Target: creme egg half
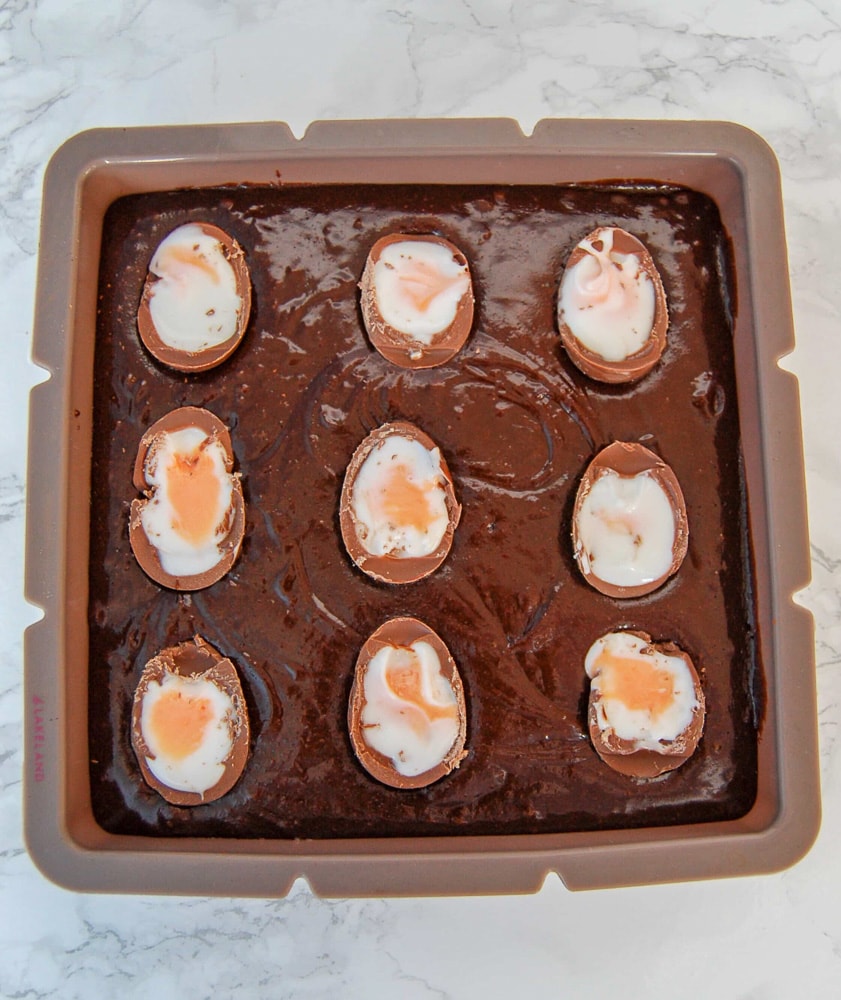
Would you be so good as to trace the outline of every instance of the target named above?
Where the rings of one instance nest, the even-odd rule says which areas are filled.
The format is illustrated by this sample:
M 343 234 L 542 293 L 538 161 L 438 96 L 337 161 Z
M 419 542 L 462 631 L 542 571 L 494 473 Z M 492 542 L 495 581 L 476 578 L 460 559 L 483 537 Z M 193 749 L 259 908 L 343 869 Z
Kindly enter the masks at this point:
M 160 584 L 180 590 L 201 589 L 217 581 L 229 570 L 238 553 L 244 529 L 244 505 L 239 475 L 232 472 L 233 456 L 227 427 L 213 414 L 203 409 L 186 407 L 169 413 L 154 424 L 141 439 L 135 470 L 135 483 L 146 497 L 131 504 L 130 537 L 133 550 L 143 570 Z
M 132 718 L 132 742 L 146 781 L 167 800 L 178 805 L 194 805 L 214 800 L 227 792 L 240 777 L 248 752 L 249 725 L 240 681 L 233 664 L 198 635 L 192 641 L 164 650 L 146 664 L 136 690 Z
M 369 254 L 360 284 L 363 321 L 373 346 L 390 362 L 408 368 L 430 368 L 450 360 L 463 347 L 472 327 L 474 304 L 472 280 L 467 260 L 458 248 L 442 237 L 431 234 L 408 235 L 390 234 L 377 240 Z
M 462 683 L 454 662 L 443 640 L 424 623 L 412 618 L 395 618 L 386 622 L 369 637 L 359 654 L 350 697 L 348 720 L 351 741 L 360 763 L 377 780 L 396 788 L 421 788 L 441 778 L 457 767 L 465 755 L 466 713 Z
M 158 246 L 151 260 L 137 315 L 138 329 L 144 345 L 157 360 L 177 370 L 191 372 L 205 371 L 219 364 L 232 354 L 243 338 L 250 314 L 251 298 L 250 275 L 242 249 L 232 237 L 216 226 L 206 222 L 184 224 L 171 232 Z
M 705 700 L 698 675 L 690 656 L 673 643 L 653 643 L 645 632 L 615 631 L 602 636 L 593 643 L 585 656 L 585 671 L 590 680 L 589 713 L 590 734 L 595 748 L 604 761 L 616 770 L 635 777 L 652 777 L 682 765 L 694 752 L 702 733 L 705 711 Z
M 440 450 L 431 439 L 418 428 L 406 422 L 395 422 L 376 428 L 357 448 L 348 466 L 343 486 L 340 507 L 340 526 L 347 551 L 359 568 L 376 579 L 391 583 L 413 582 L 433 572 L 448 555 L 461 512 L 455 496 L 452 478 Z

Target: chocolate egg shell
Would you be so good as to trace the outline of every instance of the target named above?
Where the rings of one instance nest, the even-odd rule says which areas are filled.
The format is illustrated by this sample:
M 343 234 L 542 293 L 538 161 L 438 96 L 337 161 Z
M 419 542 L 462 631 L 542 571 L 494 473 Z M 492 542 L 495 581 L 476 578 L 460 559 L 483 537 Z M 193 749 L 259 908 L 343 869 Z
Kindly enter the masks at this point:
M 652 778 L 678 768 L 694 755 L 703 732 L 705 717 L 705 697 L 699 676 L 690 655 L 671 641 L 655 643 L 647 633 L 628 629 L 627 633 L 636 636 L 655 652 L 682 659 L 690 671 L 697 703 L 690 723 L 673 742 L 664 744 L 661 751 L 644 748 L 637 748 L 633 742 L 619 737 L 611 730 L 601 730 L 597 715 L 597 700 L 591 687 L 588 705 L 588 725 L 591 741 L 600 758 L 616 772 L 635 778 Z
M 246 704 L 238 674 L 231 660 L 222 656 L 212 645 L 198 635 L 192 640 L 163 650 L 146 663 L 134 695 L 131 722 L 131 740 L 144 780 L 167 801 L 176 806 L 194 806 L 209 803 L 221 797 L 231 790 L 243 773 L 249 754 L 250 728 Z M 151 754 L 142 734 L 141 717 L 144 697 L 151 683 L 160 683 L 167 673 L 210 681 L 229 697 L 234 707 L 233 717 L 230 721 L 232 742 L 231 750 L 223 761 L 224 773 L 218 782 L 203 793 L 174 789 L 163 783 L 151 770 L 148 761 Z
M 384 623 L 367 639 L 359 653 L 355 668 L 348 709 L 348 727 L 352 747 L 360 763 L 371 776 L 384 784 L 397 789 L 416 789 L 425 787 L 441 779 L 457 768 L 466 756 L 466 707 L 462 682 L 456 666 L 446 645 L 437 633 L 424 623 L 412 617 L 397 617 Z M 376 654 L 385 647 L 409 647 L 417 641 L 424 641 L 433 648 L 438 658 L 442 675 L 448 682 L 455 696 L 458 722 L 458 733 L 451 747 L 439 764 L 417 775 L 405 775 L 398 772 L 390 759 L 370 746 L 365 740 L 362 714 L 365 704 L 364 681 L 369 664 Z
M 558 302 L 558 321 L 561 338 L 570 359 L 583 373 L 597 381 L 614 384 L 633 382 L 643 377 L 657 364 L 665 347 L 669 320 L 666 296 L 661 277 L 646 246 L 633 235 L 618 227 L 601 227 L 592 232 L 574 248 L 567 263 L 562 280 L 588 253 L 581 243 L 598 243 L 607 230 L 612 230 L 613 251 L 623 255 L 634 254 L 639 260 L 639 267 L 651 280 L 654 291 L 654 317 L 652 329 L 642 348 L 620 361 L 611 361 L 585 346 L 574 334 L 565 320 L 560 295 Z
M 574 556 L 579 569 L 587 582 L 601 593 L 613 598 L 624 599 L 640 597 L 657 590 L 679 569 L 687 552 L 689 531 L 684 496 L 674 471 L 657 455 L 640 444 L 633 442 L 615 442 L 600 451 L 587 467 L 578 488 L 572 515 L 572 537 Z M 623 477 L 633 477 L 646 473 L 660 485 L 666 497 L 674 519 L 674 537 L 670 563 L 666 571 L 651 581 L 630 586 L 624 586 L 607 581 L 594 572 L 580 536 L 579 525 L 584 502 L 596 482 L 606 473 L 615 473 Z
M 157 549 L 147 536 L 141 521 L 141 512 L 153 494 L 146 479 L 144 468 L 149 450 L 160 435 L 192 427 L 200 428 L 210 439 L 220 442 L 225 454 L 225 470 L 231 474 L 234 459 L 230 434 L 223 422 L 214 414 L 204 409 L 195 407 L 183 407 L 169 412 L 146 431 L 140 441 L 133 471 L 133 483 L 137 490 L 145 494 L 145 499 L 132 500 L 129 519 L 129 538 L 132 550 L 140 566 L 149 577 L 162 586 L 179 591 L 192 591 L 204 589 L 221 579 L 232 567 L 239 553 L 245 530 L 245 506 L 239 474 L 232 475 L 232 503 L 226 537 L 219 543 L 220 559 L 214 566 L 204 572 L 192 575 L 174 576 L 163 569 Z
M 455 315 L 448 327 L 433 336 L 430 343 L 425 343 L 390 325 L 383 317 L 377 298 L 374 276 L 376 265 L 385 249 L 394 244 L 404 242 L 432 243 L 445 248 L 451 252 L 454 260 L 467 269 L 468 263 L 463 253 L 451 243 L 442 237 L 432 234 L 389 234 L 377 240 L 369 253 L 360 283 L 362 316 L 369 337 L 376 350 L 392 363 L 409 369 L 425 369 L 444 364 L 457 354 L 467 340 L 472 327 L 474 311 L 474 300 L 471 281 L 458 303 Z
M 238 347 L 244 336 L 251 310 L 251 284 L 248 266 L 242 248 L 230 235 L 215 225 L 205 222 L 188 223 L 198 226 L 206 235 L 216 240 L 220 245 L 224 256 L 232 267 L 236 289 L 240 302 L 235 332 L 224 342 L 193 352 L 173 347 L 162 340 L 153 320 L 150 307 L 155 285 L 160 279 L 149 270 L 144 284 L 137 316 L 138 332 L 143 343 L 150 354 L 163 364 L 178 371 L 192 373 L 202 372 L 213 368 L 225 361 Z
M 355 564 L 368 575 L 381 582 L 396 584 L 412 583 L 429 575 L 443 563 L 451 548 L 455 531 L 461 516 L 461 507 L 456 498 L 452 477 L 442 454 L 440 458 L 440 468 L 443 479 L 444 500 L 448 518 L 445 532 L 435 551 L 428 555 L 409 557 L 371 554 L 363 545 L 352 505 L 354 487 L 362 465 L 371 453 L 391 436 L 395 435 L 417 442 L 430 452 L 438 447 L 429 436 L 409 422 L 397 421 L 379 427 L 365 438 L 357 448 L 347 468 L 340 498 L 340 528 L 346 550 Z

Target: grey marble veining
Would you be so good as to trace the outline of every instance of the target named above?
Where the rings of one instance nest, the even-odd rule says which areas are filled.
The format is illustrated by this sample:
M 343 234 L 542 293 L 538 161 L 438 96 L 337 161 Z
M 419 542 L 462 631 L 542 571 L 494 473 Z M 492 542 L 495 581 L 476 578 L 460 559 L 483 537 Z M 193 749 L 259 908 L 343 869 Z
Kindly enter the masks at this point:
M 7 352 L 0 395 L 0 629 L 0 996 L 7 997 L 385 997 L 420 998 L 619 996 L 634 982 L 652 1000 L 674 996 L 677 983 L 693 998 L 836 998 L 841 982 L 841 667 L 841 451 L 837 443 L 841 292 L 832 239 L 841 219 L 841 5 L 810 0 L 513 2 L 284 0 L 280 3 L 146 0 L 85 4 L 63 0 L 11 0 L 0 9 L 0 333 Z M 35 870 L 23 848 L 21 831 L 22 629 L 39 614 L 22 599 L 26 409 L 29 387 L 45 376 L 29 362 L 42 176 L 48 157 L 69 135 L 94 126 L 261 120 L 287 120 L 298 135 L 316 118 L 439 116 L 514 116 L 528 132 L 539 118 L 557 116 L 704 118 L 735 120 L 760 132 L 776 149 L 782 172 L 798 348 L 784 363 L 800 378 L 814 578 L 799 598 L 815 614 L 824 824 L 818 843 L 804 861 L 785 873 L 761 878 L 571 895 L 554 878 L 534 897 L 422 900 L 319 901 L 300 883 L 286 900 L 171 899 L 80 896 L 53 887 Z

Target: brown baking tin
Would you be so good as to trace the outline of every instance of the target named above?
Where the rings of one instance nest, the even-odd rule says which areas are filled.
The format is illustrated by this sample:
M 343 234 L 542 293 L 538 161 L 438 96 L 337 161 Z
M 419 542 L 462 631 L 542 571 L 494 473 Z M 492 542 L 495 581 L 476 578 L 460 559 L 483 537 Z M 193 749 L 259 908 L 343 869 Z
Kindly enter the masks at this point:
M 570 890 L 771 872 L 795 863 L 815 839 L 820 817 L 812 619 L 793 599 L 810 579 L 797 382 L 777 364 L 794 347 L 779 174 L 774 155 L 759 137 L 730 123 L 542 121 L 527 138 L 512 120 L 314 123 L 300 141 L 282 124 L 99 130 L 73 137 L 55 155 L 46 172 L 33 357 L 51 376 L 31 392 L 26 597 L 45 611 L 25 637 L 25 830 L 31 856 L 47 876 L 68 888 L 118 892 L 283 896 L 299 876 L 324 896 L 531 892 L 555 871 Z M 513 592 L 493 612 L 476 601 L 456 615 L 447 601 L 461 575 L 471 573 L 471 544 L 489 534 L 512 546 L 504 519 L 476 521 L 486 492 L 508 500 L 517 490 L 506 478 L 509 459 L 524 450 L 516 420 L 499 433 L 485 476 L 494 488 L 480 493 L 459 450 L 450 465 L 466 512 L 453 551 L 439 573 L 406 589 L 398 607 L 388 587 L 358 581 L 370 603 L 354 598 L 352 634 L 331 644 L 329 662 L 312 664 L 316 681 L 346 707 L 355 656 L 373 615 L 417 615 L 446 636 L 463 678 L 471 731 L 469 755 L 447 780 L 420 791 L 390 790 L 415 817 L 405 823 L 389 799 L 355 801 L 355 826 L 342 825 L 326 795 L 361 773 L 339 720 L 314 713 L 274 701 L 307 678 L 268 664 L 220 628 L 206 638 L 238 662 L 251 721 L 251 756 L 237 788 L 211 806 L 124 820 L 105 807 L 116 793 L 136 798 L 139 775 L 116 768 L 124 787 L 115 791 L 107 757 L 127 745 L 126 709 L 117 701 L 112 725 L 98 685 L 127 689 L 149 641 L 127 626 L 125 656 L 102 652 L 114 607 L 102 594 L 100 554 L 126 558 L 127 537 L 92 518 L 100 495 L 91 480 L 106 453 L 93 414 L 108 411 L 96 390 L 100 337 L 110 337 L 100 297 L 101 247 L 115 241 L 105 214 L 117 200 L 189 189 L 198 206 L 211 188 L 217 221 L 254 187 L 294 200 L 329 186 L 336 217 L 324 219 L 324 239 L 339 249 L 354 231 L 341 202 L 348 185 L 364 185 L 374 201 L 398 187 L 416 208 L 398 221 L 407 227 L 440 215 L 438 229 L 470 256 L 476 291 L 475 333 L 458 359 L 432 371 L 455 378 L 459 358 L 493 383 L 493 371 L 474 368 L 495 322 L 516 329 L 517 294 L 501 309 L 480 251 L 497 254 L 494 230 L 465 246 L 455 187 L 469 186 L 475 224 L 503 216 L 527 221 L 533 191 L 558 202 L 551 274 L 529 292 L 548 294 L 541 337 L 556 385 L 579 385 L 552 322 L 554 289 L 574 243 L 566 200 L 595 206 L 573 221 L 580 235 L 604 223 L 604 214 L 627 217 L 629 199 L 709 199 L 726 235 L 714 270 L 732 323 L 732 379 L 723 390 L 703 369 L 671 389 L 702 420 L 739 413 L 735 522 L 746 526 L 727 572 L 744 572 L 743 605 L 750 610 L 744 663 L 732 692 L 727 667 L 692 648 L 707 696 L 707 729 L 691 762 L 638 791 L 653 802 L 715 758 L 717 726 L 747 750 L 747 792 L 731 810 L 639 814 L 629 826 L 558 809 L 547 817 L 544 799 L 591 770 L 584 679 L 558 687 L 555 669 L 562 652 L 540 644 L 549 622 L 563 635 L 564 612 L 586 596 L 598 601 L 604 628 L 637 627 L 663 640 L 660 619 L 703 572 L 705 554 L 693 514 L 692 455 L 675 454 L 663 441 L 672 430 L 638 423 L 637 438 L 668 456 L 685 492 L 694 534 L 682 572 L 656 594 L 618 606 L 579 579 L 567 536 L 575 482 L 607 436 L 600 413 L 613 406 L 622 387 L 591 387 L 575 416 L 574 459 L 557 468 L 550 454 L 533 479 L 557 507 L 555 556 L 530 562 L 537 582 L 552 568 L 558 576 L 545 601 L 512 560 L 504 582 Z M 318 781 L 299 793 L 320 815 L 301 815 L 294 830 L 275 815 L 259 832 L 239 836 L 231 817 L 258 804 L 259 761 L 270 751 L 279 760 L 275 781 L 292 781 L 310 731 L 335 743 Z M 211 600 L 218 608 L 266 554 L 258 533 L 273 527 L 272 515 L 253 521 L 236 568 L 198 598 L 160 591 L 137 569 L 137 604 L 169 601 L 183 640 Z M 498 781 L 502 800 L 519 767 L 544 770 L 556 784 L 514 791 L 525 808 L 486 828 L 471 819 L 470 782 Z M 209 404 L 221 379 L 260 346 L 260 328 L 214 372 L 168 378 L 169 405 Z M 342 443 L 340 407 L 321 406 L 311 435 L 307 446 L 333 477 L 336 509 L 341 470 L 353 451 Z M 500 413 L 532 404 L 548 425 L 565 407 L 547 403 L 542 370 L 532 365 L 527 378 L 508 379 Z M 384 418 L 421 421 L 449 455 L 458 421 L 427 420 L 417 413 L 371 412 L 348 429 L 359 440 Z M 639 383 L 645 392 L 668 391 L 668 373 L 679 369 L 673 316 L 669 343 L 657 368 Z M 132 419 L 147 426 L 161 415 L 147 372 L 132 395 Z M 338 629 L 328 615 L 345 593 L 321 593 L 321 610 L 299 641 Z M 325 516 L 302 537 L 341 555 L 337 523 Z M 503 766 L 489 733 L 498 716 L 519 743 Z M 268 398 L 276 389 L 269 371 L 264 380 L 235 387 L 242 400 Z M 299 586 L 311 568 L 298 556 L 278 583 Z M 257 314 L 271 287 L 256 280 L 261 265 L 244 242 L 255 282 Z M 495 656 L 476 664 L 470 645 L 496 635 Z M 248 422 L 237 424 L 238 466 L 248 465 Z M 248 504 L 260 511 L 260 479 L 244 470 Z M 153 241 L 138 244 L 138 298 Z M 124 500 L 113 499 L 113 518 L 123 523 L 132 488 L 128 471 Z M 340 275 L 353 297 L 367 251 L 360 251 L 358 270 Z M 678 279 L 648 238 L 668 288 Z M 523 713 L 523 702 L 552 729 L 544 735 Z M 448 212 L 435 213 L 442 186 L 450 186 Z M 740 721 L 727 715 L 731 693 L 744 710 Z M 290 482 L 307 470 L 301 465 L 279 470 Z M 611 213 L 595 210 L 600 192 L 611 198 Z M 276 621 L 280 660 L 285 655 L 281 613 Z M 423 587 L 439 587 L 437 605 Z M 426 413 L 438 397 L 424 392 Z

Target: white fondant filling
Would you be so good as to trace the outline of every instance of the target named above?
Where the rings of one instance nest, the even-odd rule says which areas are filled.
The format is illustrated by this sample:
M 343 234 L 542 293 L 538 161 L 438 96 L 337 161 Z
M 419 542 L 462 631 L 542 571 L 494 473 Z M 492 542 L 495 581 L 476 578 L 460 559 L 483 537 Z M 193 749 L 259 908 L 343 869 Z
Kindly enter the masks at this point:
M 405 241 L 386 245 L 375 265 L 373 279 L 377 304 L 381 315 L 388 325 L 425 345 L 430 344 L 434 336 L 446 330 L 455 318 L 458 305 L 471 283 L 468 267 L 456 260 L 451 250 L 437 243 L 418 241 Z M 426 302 L 421 308 L 417 301 Z
M 601 637 L 591 646 L 585 658 L 585 669 L 591 681 L 591 689 L 600 695 L 596 705 L 596 715 L 601 732 L 612 730 L 618 738 L 637 744 L 638 749 L 662 750 L 662 744 L 674 741 L 689 727 L 698 704 L 692 673 L 683 658 L 662 653 L 648 647 L 648 652 L 641 652 L 647 645 L 637 636 L 622 632 L 614 632 Z M 660 712 L 628 707 L 621 699 L 604 694 L 612 687 L 611 671 L 622 670 L 622 665 L 611 663 L 611 658 L 643 660 L 671 677 L 673 697 L 670 705 Z M 599 665 L 598 661 L 605 651 L 609 656 Z
M 431 769 L 444 760 L 456 741 L 459 731 L 457 700 L 450 683 L 442 674 L 439 658 L 432 646 L 423 640 L 417 640 L 408 649 L 388 645 L 379 650 L 368 664 L 363 683 L 364 705 L 360 718 L 364 740 L 370 747 L 391 760 L 396 771 L 405 776 L 415 776 Z M 443 717 L 431 718 L 413 702 L 400 698 L 389 685 L 387 675 L 389 669 L 413 662 L 420 668 L 422 700 L 432 706 L 457 710 Z
M 609 362 L 621 362 L 641 350 L 650 337 L 654 325 L 655 307 L 655 292 L 652 280 L 640 266 L 637 254 L 621 254 L 613 251 L 613 229 L 601 232 L 602 249 L 598 250 L 586 239 L 578 245 L 586 251 L 585 256 L 565 272 L 561 285 L 559 307 L 561 322 L 567 325 L 576 339 L 587 349 Z
M 352 489 L 351 506 L 360 541 L 368 553 L 375 556 L 389 555 L 398 558 L 418 558 L 434 553 L 442 541 L 449 522 L 440 453 L 437 448 L 430 450 L 416 440 L 393 434 L 372 450 L 361 465 Z M 395 470 L 413 487 L 421 492 L 420 500 L 425 506 L 425 511 L 419 511 L 421 526 L 400 519 L 389 505 L 390 487 Z
M 227 516 L 232 504 L 233 478 L 225 466 L 226 454 L 221 442 L 210 439 L 201 428 L 188 427 L 177 431 L 162 434 L 149 450 L 144 468 L 145 479 L 154 492 L 152 498 L 141 508 L 140 518 L 142 527 L 151 544 L 156 548 L 162 569 L 172 577 L 188 577 L 208 571 L 218 563 L 222 556 L 218 543 L 226 537 Z M 175 525 L 177 517 L 168 494 L 168 468 L 177 455 L 188 455 L 203 446 L 212 460 L 214 472 L 220 486 L 213 528 L 198 542 L 191 541 L 178 531 Z
M 160 682 L 150 682 L 142 698 L 140 725 L 142 738 L 149 752 L 146 762 L 150 770 L 161 783 L 174 790 L 202 794 L 215 786 L 224 774 L 224 762 L 231 752 L 233 744 L 232 723 L 235 714 L 234 705 L 229 695 L 212 682 L 202 678 L 190 678 L 166 672 Z M 191 754 L 179 759 L 172 758 L 163 750 L 157 733 L 151 722 L 152 710 L 163 695 L 168 694 L 175 688 L 184 698 L 207 699 L 212 709 L 212 715 L 204 730 L 201 744 Z
M 673 508 L 663 487 L 655 478 L 644 472 L 632 477 L 607 470 L 599 476 L 584 498 L 577 519 L 578 545 L 577 554 L 582 570 L 614 586 L 631 587 L 652 583 L 667 574 L 672 563 L 676 529 Z
M 220 345 L 231 339 L 236 331 L 242 300 L 238 293 L 234 269 L 224 254 L 222 244 L 198 225 L 188 224 L 173 231 L 159 245 L 151 261 L 150 270 L 158 279 L 152 286 L 149 301 L 150 315 L 161 341 L 172 349 L 195 353 Z

